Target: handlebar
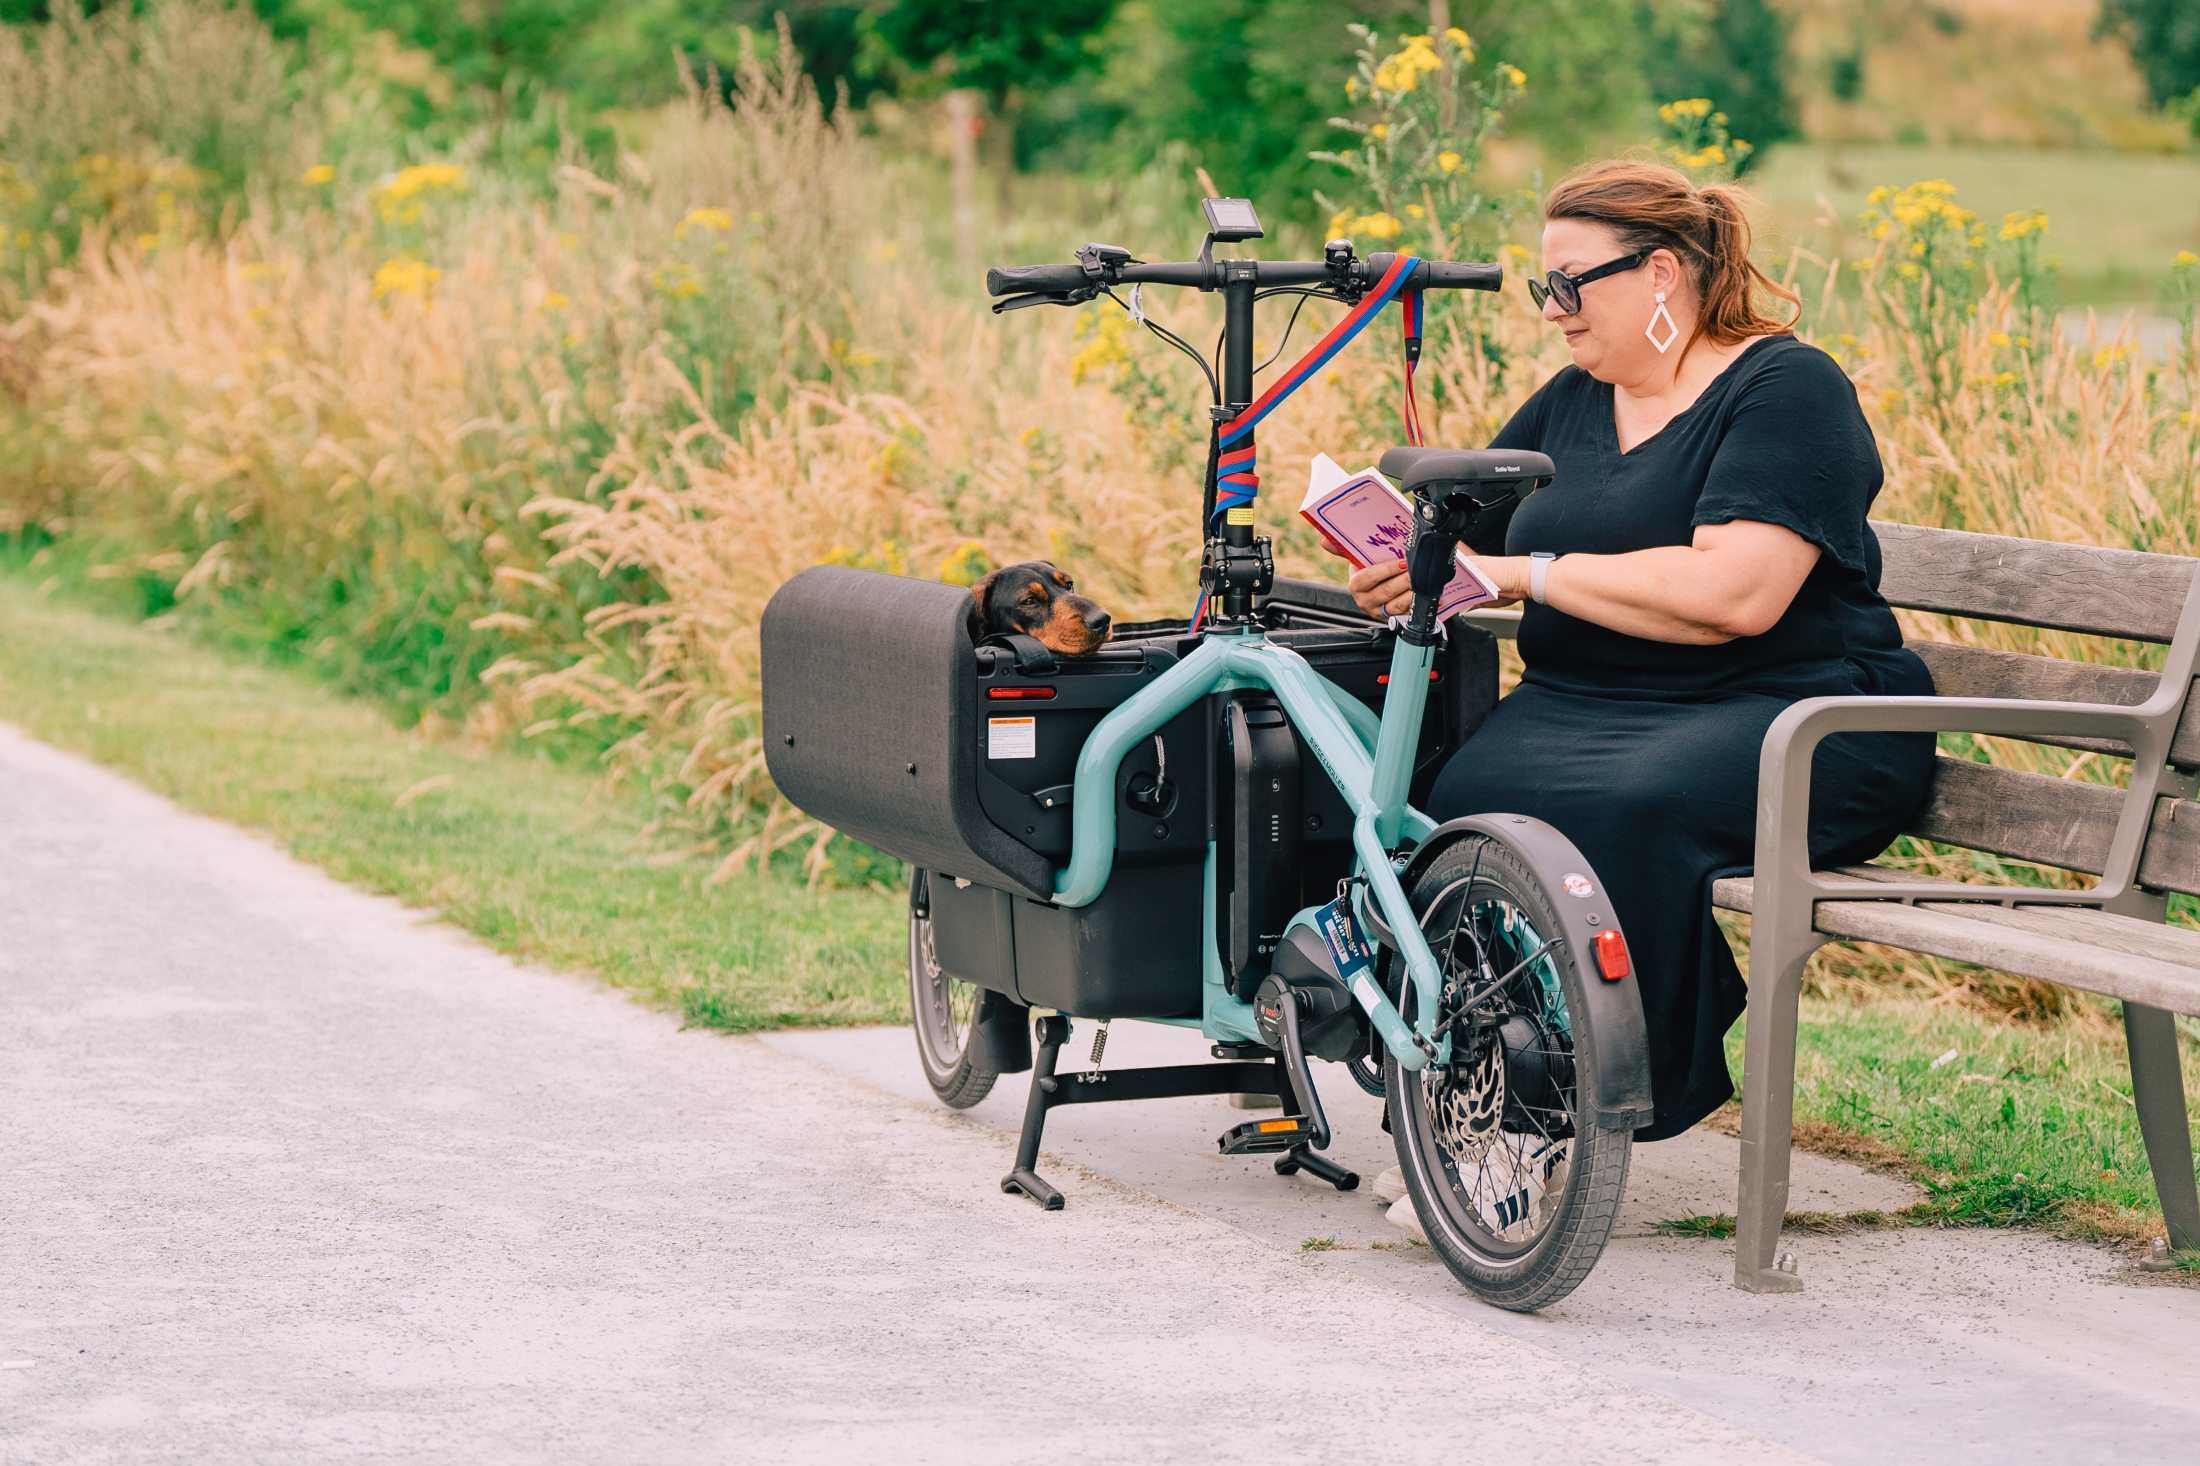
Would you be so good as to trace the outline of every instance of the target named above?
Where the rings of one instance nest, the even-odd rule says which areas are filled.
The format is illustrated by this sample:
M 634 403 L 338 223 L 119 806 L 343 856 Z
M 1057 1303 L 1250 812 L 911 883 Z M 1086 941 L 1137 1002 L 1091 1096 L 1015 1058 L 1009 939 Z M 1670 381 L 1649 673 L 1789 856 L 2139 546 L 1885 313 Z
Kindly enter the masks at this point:
M 1211 260 L 1149 263 L 1102 257 L 1095 249 L 1092 264 L 1049 264 L 990 268 L 986 275 L 985 286 L 991 296 L 1054 296 L 1070 294 L 1085 298 L 1107 285 L 1150 283 L 1219 290 L 1227 278 L 1243 279 L 1248 268 L 1256 287 L 1337 285 L 1355 293 L 1374 287 L 1388 271 L 1397 257 L 1393 252 L 1379 252 L 1338 264 L 1322 261 Z M 1503 271 L 1501 265 L 1421 260 L 1403 286 L 1408 289 L 1472 289 L 1494 291 L 1502 287 Z

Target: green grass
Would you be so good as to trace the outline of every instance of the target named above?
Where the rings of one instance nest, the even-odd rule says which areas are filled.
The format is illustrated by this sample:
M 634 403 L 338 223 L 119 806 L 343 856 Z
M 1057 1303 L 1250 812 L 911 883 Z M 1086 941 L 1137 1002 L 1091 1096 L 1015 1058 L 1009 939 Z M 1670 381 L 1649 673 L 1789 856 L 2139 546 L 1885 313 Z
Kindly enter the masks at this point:
M 1905 1174 L 1925 1188 L 1928 1197 L 1905 1220 L 1946 1225 L 2041 1225 L 2067 1235 L 2131 1239 L 2159 1230 L 2160 1214 L 2137 1125 L 2120 1026 L 2083 1020 L 2048 1029 L 2007 1024 L 1960 1007 L 1889 995 L 1865 1005 L 1807 1000 L 1802 1009 L 1795 1109 L 1801 1143 Z M 1730 1068 L 1740 1072 L 1743 1029 L 1738 1024 L 1727 1040 Z M 2188 1114 L 2200 1123 L 2199 1094 L 2188 1092 Z M 2186 1073 L 2200 1074 L 2188 1034 Z
M 1821 195 L 1830 200 L 1855 238 L 1855 220 L 1871 187 L 1943 177 L 1958 187 L 1958 201 L 1996 228 L 2004 212 L 2037 208 L 2051 216 L 2044 257 L 2062 262 L 2062 294 L 2071 304 L 2152 303 L 2178 249 L 2200 249 L 2200 152 L 2157 154 L 2082 149 L 1878 144 L 1830 145 L 1798 142 L 1777 147 L 1745 182 L 1768 206 L 1765 259 L 1781 258 L 1793 243 L 1825 251 L 1832 236 L 1819 224 Z
M 375 705 L 339 696 L 303 673 L 250 662 L 160 630 L 45 599 L 20 577 L 0 576 L 0 716 L 53 744 L 91 756 L 191 808 L 270 834 L 293 853 L 343 879 L 431 909 L 509 954 L 598 975 L 698 1024 L 744 1031 L 785 1025 L 898 1021 L 906 1015 L 904 937 L 896 897 L 875 889 L 812 890 L 787 877 L 744 875 L 709 886 L 710 861 L 667 856 L 648 831 L 650 809 L 586 771 L 515 751 L 472 751 L 401 730 Z
M 272 667 L 200 645 L 159 624 L 140 624 L 49 599 L 19 575 L 0 574 L 0 715 L 48 742 L 84 753 L 195 809 L 262 831 L 336 876 L 432 909 L 505 951 L 563 968 L 587 970 L 701 1024 L 741 1030 L 800 1024 L 904 1021 L 904 966 L 899 895 L 885 889 L 812 889 L 779 873 L 707 885 L 708 860 L 667 855 L 648 827 L 649 810 L 581 769 L 513 751 L 471 751 L 398 729 L 376 706 L 341 696 L 298 669 Z M 2119 1030 L 2094 1021 L 2043 1029 L 2012 1026 L 1963 1008 L 1890 994 L 1865 1005 L 1813 999 L 1803 1005 L 1797 1108 L 1799 1142 L 1913 1176 L 1929 1198 L 1895 1217 L 1797 1218 L 1797 1225 L 1988 1224 L 2045 1226 L 2067 1234 L 2132 1239 L 2161 1227 L 2131 1102 Z M 1719 1217 L 1672 1220 L 1673 1232 L 1718 1236 Z M 1730 1035 L 1729 1064 L 1739 1072 L 1741 1026 Z

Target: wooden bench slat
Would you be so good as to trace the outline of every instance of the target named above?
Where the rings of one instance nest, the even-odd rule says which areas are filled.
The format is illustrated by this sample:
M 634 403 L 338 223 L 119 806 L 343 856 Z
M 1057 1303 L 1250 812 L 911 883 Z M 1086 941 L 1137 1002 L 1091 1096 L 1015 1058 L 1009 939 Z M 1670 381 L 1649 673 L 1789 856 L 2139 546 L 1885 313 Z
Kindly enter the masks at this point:
M 2150 672 L 1949 643 L 1927 641 L 1908 643 L 1930 669 L 1937 694 L 1947 696 L 2072 701 L 2133 707 L 2155 692 L 2160 676 Z M 2195 680 L 2172 742 L 2170 761 L 2182 768 L 2200 767 L 2200 680 Z M 2129 746 L 2115 740 L 2084 736 L 2053 736 L 2029 740 L 2128 757 Z
M 2103 870 L 2123 792 L 2116 788 L 1993 766 L 1941 755 L 1928 803 L 1909 832 L 1934 841 L 2093 874 Z
M 1815 923 L 1820 932 L 1846 940 L 1872 941 L 2181 1012 L 2200 1012 L 2200 932 L 2106 912 L 2043 907 L 2006 908 L 1982 903 L 1831 901 L 1817 903 Z M 1714 883 L 1714 904 L 1744 913 L 1752 909 L 1754 880 L 1739 876 Z M 1865 880 L 1942 883 L 1911 873 L 1876 866 L 1844 867 L 1837 874 Z M 1953 892 L 1961 882 L 1945 881 Z
M 2187 557 L 1982 534 L 1872 520 L 1884 556 L 1880 591 L 1892 605 L 1914 609 L 2161 643 L 2169 642 L 2194 581 L 2196 561 Z
M 1846 940 L 1874 941 L 2184 1013 L 2200 1012 L 2200 967 L 2155 956 L 2136 956 L 2097 945 L 1988 921 L 1940 905 L 1908 906 L 1893 902 L 1829 901 L 1817 905 L 1815 923 L 1820 932 Z

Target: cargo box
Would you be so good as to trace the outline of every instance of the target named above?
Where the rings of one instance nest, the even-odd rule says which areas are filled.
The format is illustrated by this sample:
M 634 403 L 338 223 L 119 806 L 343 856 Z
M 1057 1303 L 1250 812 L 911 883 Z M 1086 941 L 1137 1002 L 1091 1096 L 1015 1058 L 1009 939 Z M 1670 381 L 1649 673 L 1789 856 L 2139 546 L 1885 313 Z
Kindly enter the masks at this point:
M 1008 648 L 975 644 L 968 629 L 969 592 L 952 586 L 842 567 L 816 567 L 788 581 L 767 605 L 761 628 L 764 731 L 769 772 L 788 799 L 822 822 L 931 873 L 926 884 L 940 962 L 947 972 L 1025 1002 L 1090 1017 L 1187 1017 L 1198 1013 L 1204 861 L 1209 840 L 1217 842 L 1218 934 L 1233 987 L 1258 981 L 1283 917 L 1331 894 L 1351 864 L 1349 809 L 1263 692 L 1218 693 L 1187 709 L 1125 759 L 1116 781 L 1116 860 L 1107 890 L 1087 907 L 1060 908 L 1047 899 L 1071 849 L 1073 767 L 1086 737 L 1103 716 L 1197 647 L 1182 621 L 1124 625 L 1097 655 L 1059 661 L 1051 671 L 1022 671 Z M 1297 651 L 1326 677 L 1379 712 L 1386 694 L 1392 635 L 1329 587 L 1283 581 L 1261 610 L 1272 639 Z M 1495 701 L 1495 644 L 1488 636 L 1457 620 L 1437 664 L 1412 786 L 1421 797 L 1443 761 Z

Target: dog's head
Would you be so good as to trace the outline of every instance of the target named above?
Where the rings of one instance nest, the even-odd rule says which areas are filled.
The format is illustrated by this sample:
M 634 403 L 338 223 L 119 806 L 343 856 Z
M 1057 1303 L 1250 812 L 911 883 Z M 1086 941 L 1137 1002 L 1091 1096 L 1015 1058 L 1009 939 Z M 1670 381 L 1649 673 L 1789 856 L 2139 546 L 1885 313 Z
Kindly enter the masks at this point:
M 972 587 L 971 630 L 974 641 L 999 633 L 1017 632 L 1030 635 L 1059 655 L 1078 656 L 1093 653 L 1110 638 L 1110 613 L 1076 592 L 1071 578 L 1048 561 L 1025 561 L 990 572 Z

